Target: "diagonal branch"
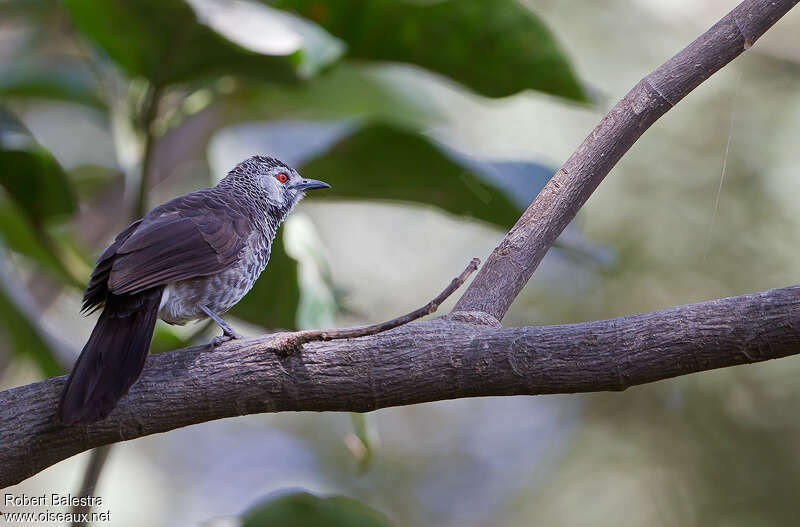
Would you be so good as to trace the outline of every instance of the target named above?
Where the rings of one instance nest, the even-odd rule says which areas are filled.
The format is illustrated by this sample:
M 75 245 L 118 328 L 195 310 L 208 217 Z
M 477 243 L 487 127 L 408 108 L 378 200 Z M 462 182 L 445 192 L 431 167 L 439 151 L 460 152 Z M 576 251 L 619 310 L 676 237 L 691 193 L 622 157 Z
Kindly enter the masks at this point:
M 485 312 L 500 321 L 556 239 L 608 173 L 635 142 L 651 125 L 706 79 L 753 45 L 755 41 L 796 4 L 799 0 L 746 0 L 688 46 L 638 83 L 603 119 L 548 183 L 491 255 L 453 310 Z
M 344 341 L 306 343 L 301 353 L 284 356 L 272 352 L 281 334 L 230 342 L 211 352 L 200 346 L 151 356 L 139 381 L 106 420 L 86 426 L 65 427 L 54 420 L 58 398 L 66 377 L 58 377 L 0 392 L 0 487 L 10 486 L 68 457 L 99 446 L 216 419 L 254 413 L 288 411 L 371 411 L 379 408 L 456 398 L 498 395 L 525 395 L 616 390 L 680 375 L 739 364 L 757 362 L 800 353 L 800 287 L 791 287 L 604 321 L 543 327 L 503 328 L 461 322 L 446 318 L 415 322 L 380 334 Z

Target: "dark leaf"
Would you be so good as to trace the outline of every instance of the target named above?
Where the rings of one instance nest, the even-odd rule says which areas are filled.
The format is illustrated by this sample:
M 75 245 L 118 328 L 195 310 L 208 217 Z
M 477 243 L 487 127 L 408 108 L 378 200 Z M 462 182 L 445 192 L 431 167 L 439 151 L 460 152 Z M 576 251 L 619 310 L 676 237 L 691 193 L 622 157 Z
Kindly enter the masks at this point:
M 70 181 L 54 157 L 37 142 L 14 116 L 0 108 L 0 186 L 5 192 L 0 192 L 0 235 L 8 247 L 28 257 L 65 282 L 75 285 L 76 280 L 62 262 L 56 242 L 48 233 L 48 222 L 54 218 L 73 213 L 75 209 L 75 202 Z
M 234 118 L 243 121 L 285 119 L 368 119 L 413 128 L 427 125 L 441 117 L 434 105 L 420 99 L 415 99 L 414 94 L 402 92 L 377 76 L 376 68 L 344 60 L 336 67 L 316 77 L 313 82 L 287 86 L 278 86 L 267 83 L 246 83 L 228 99 Z
M 447 0 L 431 2 L 416 2 L 392 0 L 275 0 L 272 5 L 296 12 L 312 20 L 347 43 L 349 57 L 412 63 L 448 76 L 484 95 L 494 97 L 507 96 L 525 89 L 533 89 L 579 101 L 586 101 L 587 97 L 563 51 L 543 21 L 516 0 Z
M 54 247 L 50 246 L 48 241 L 43 240 L 42 231 L 35 228 L 26 219 L 22 211 L 14 204 L 6 200 L 0 199 L 0 236 L 7 247 L 29 258 L 54 275 L 66 281 L 72 282 L 70 274 L 66 271 L 61 261 L 56 255 Z
M 195 0 L 190 4 L 181 0 L 139 0 L 132 2 L 121 0 L 67 0 L 66 4 L 78 29 L 103 49 L 111 59 L 130 75 L 145 77 L 157 86 L 229 74 L 275 81 L 292 81 L 308 77 L 339 56 L 337 42 L 310 22 L 288 17 L 278 11 L 272 12 L 265 6 L 242 1 L 228 4 L 211 0 Z
M 180 336 L 170 327 L 162 323 L 158 323 L 155 328 L 153 338 L 150 347 L 150 352 L 156 354 L 187 347 L 191 345 L 191 341 L 185 339 Z
M 354 527 L 391 527 L 391 522 L 381 513 L 355 500 L 339 496 L 321 498 L 305 492 L 298 492 L 267 501 L 257 506 L 245 515 L 242 527 Z
M 90 165 L 84 164 L 71 168 L 68 172 L 69 179 L 75 191 L 81 202 L 90 202 L 101 198 L 113 191 L 117 186 L 121 189 L 124 185 L 124 173 L 119 170 L 105 166 L 99 165 Z
M 212 158 L 219 160 L 220 164 L 231 165 L 251 152 L 270 152 L 292 165 L 300 167 L 303 175 L 332 183 L 332 191 L 313 195 L 315 199 L 355 198 L 416 201 L 435 205 L 456 214 L 470 216 L 507 228 L 514 224 L 520 213 L 535 197 L 553 173 L 553 169 L 533 162 L 495 162 L 478 160 L 414 132 L 386 125 L 363 126 L 354 121 L 281 121 L 283 122 L 244 124 L 230 127 L 217 134 L 212 143 Z
M 38 367 L 44 377 L 48 377 L 63 374 L 63 369 L 59 363 L 52 348 L 56 344 L 49 341 L 48 337 L 36 321 L 38 317 L 35 306 L 31 305 L 23 290 L 18 277 L 14 276 L 8 268 L 5 260 L 6 256 L 0 248 L 0 322 L 15 354 L 22 356 L 28 356 Z
M 41 98 L 59 100 L 77 103 L 97 108 L 105 108 L 105 104 L 100 95 L 93 78 L 84 66 L 73 61 L 61 61 L 57 63 L 20 63 L 16 62 L 0 68 L 0 96 L 8 98 Z
M 444 155 L 438 146 L 424 136 L 382 125 L 374 125 L 363 128 L 333 146 L 328 153 L 311 161 L 302 167 L 303 176 L 328 182 L 334 188 L 328 193 L 314 196 L 319 199 L 337 198 L 353 198 L 409 201 L 430 204 L 455 214 L 469 216 L 506 227 L 514 224 L 519 217 L 519 207 L 502 192 L 485 180 L 477 171 L 467 168 Z
M 53 217 L 69 214 L 75 211 L 75 199 L 67 176 L 55 158 L 37 142 L 14 116 L 0 108 L 0 184 L 11 198 L 30 219 L 35 225 L 40 225 Z

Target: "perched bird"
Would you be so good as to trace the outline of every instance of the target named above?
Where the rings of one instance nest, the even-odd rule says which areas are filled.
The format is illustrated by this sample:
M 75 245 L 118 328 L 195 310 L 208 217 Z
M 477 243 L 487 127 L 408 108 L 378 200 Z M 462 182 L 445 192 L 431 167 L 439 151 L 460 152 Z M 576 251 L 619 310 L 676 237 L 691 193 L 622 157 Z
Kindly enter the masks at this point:
M 184 324 L 189 321 L 210 317 L 222 328 L 223 335 L 212 340 L 211 346 L 239 337 L 219 316 L 237 303 L 251 288 L 269 260 L 271 245 L 280 225 L 309 189 L 331 188 L 326 183 L 301 177 L 296 171 L 277 159 L 263 156 L 254 156 L 240 163 L 215 186 L 179 197 L 157 207 L 122 231 L 99 258 L 83 298 L 83 312 L 90 313 L 102 307 L 102 312 L 63 389 L 59 407 L 59 418 L 64 424 L 87 423 L 105 418 L 139 377 L 145 362 L 157 317 L 170 324 Z

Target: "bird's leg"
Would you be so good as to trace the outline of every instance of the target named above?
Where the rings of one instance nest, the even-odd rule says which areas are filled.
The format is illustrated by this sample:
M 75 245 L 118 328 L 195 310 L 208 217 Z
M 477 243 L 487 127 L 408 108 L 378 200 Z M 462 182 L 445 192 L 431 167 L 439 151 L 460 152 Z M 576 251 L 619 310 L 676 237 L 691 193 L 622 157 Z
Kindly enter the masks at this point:
M 209 317 L 217 323 L 223 332 L 223 336 L 218 336 L 213 338 L 209 345 L 212 349 L 225 342 L 234 339 L 239 339 L 243 337 L 233 330 L 228 323 L 227 323 L 209 308 L 203 305 L 199 305 L 200 309 Z

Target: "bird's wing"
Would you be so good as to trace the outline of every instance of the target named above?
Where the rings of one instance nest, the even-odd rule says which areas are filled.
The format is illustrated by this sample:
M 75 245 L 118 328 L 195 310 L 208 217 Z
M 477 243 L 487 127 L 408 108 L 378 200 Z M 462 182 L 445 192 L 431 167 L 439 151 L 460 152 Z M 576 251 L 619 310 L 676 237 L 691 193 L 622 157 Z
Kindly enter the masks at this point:
M 113 263 L 114 257 L 118 248 L 132 235 L 143 221 L 138 219 L 117 235 L 114 241 L 102 254 L 99 258 L 93 271 L 88 285 L 83 298 L 82 311 L 89 313 L 103 305 L 108 295 L 108 279 Z
M 115 249 L 107 282 L 109 292 L 115 294 L 136 293 L 157 286 L 192 278 L 210 275 L 225 270 L 237 260 L 247 241 L 251 226 L 248 216 L 233 208 L 227 207 L 215 196 L 200 192 L 179 198 L 152 211 L 141 222 Z

